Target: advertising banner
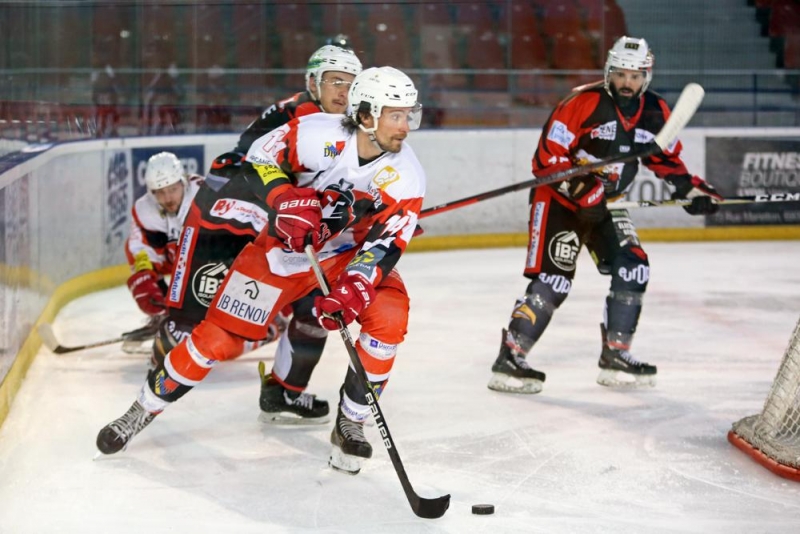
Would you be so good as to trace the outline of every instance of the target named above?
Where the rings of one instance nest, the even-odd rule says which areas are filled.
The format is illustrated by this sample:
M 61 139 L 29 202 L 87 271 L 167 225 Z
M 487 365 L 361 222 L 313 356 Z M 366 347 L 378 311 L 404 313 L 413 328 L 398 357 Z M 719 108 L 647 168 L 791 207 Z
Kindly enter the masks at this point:
M 764 202 L 726 206 L 716 214 L 708 217 L 707 226 L 754 225 L 800 225 L 800 137 L 795 139 L 731 137 L 708 137 L 706 141 L 707 179 L 725 197 L 767 195 L 777 198 L 797 198 L 798 202 Z

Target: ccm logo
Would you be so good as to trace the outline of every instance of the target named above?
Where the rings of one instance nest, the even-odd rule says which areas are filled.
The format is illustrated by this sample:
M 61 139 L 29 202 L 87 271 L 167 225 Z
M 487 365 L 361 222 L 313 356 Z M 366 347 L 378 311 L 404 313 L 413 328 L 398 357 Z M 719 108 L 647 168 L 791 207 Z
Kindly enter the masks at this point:
M 285 210 L 300 207 L 320 207 L 320 203 L 318 199 L 296 199 L 292 200 L 283 202 L 279 205 L 278 210 Z

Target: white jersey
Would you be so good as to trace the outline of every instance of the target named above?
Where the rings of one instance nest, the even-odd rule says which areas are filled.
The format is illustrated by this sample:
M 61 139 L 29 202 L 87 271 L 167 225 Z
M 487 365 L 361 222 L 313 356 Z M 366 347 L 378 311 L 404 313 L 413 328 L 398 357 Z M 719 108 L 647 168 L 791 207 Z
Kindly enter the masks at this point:
M 253 142 L 246 159 L 265 183 L 277 176 L 289 176 L 300 187 L 311 187 L 319 191 L 323 217 L 321 228 L 324 245 L 318 256 L 323 260 L 355 248 L 359 251 L 346 269 L 359 272 L 376 284 L 391 270 L 413 236 L 425 194 L 426 177 L 422 167 L 410 146 L 405 141 L 398 153 L 386 152 L 366 164 L 360 164 L 357 148 L 357 133 L 342 126 L 343 115 L 314 114 L 296 119 Z M 267 255 L 272 273 L 287 275 L 306 270 L 309 264 L 301 259 L 304 255 L 282 249 L 273 249 Z
M 181 233 L 184 221 L 188 213 L 193 200 L 202 182 L 202 177 L 194 175 L 189 178 L 181 204 L 177 213 L 173 215 L 164 213 L 152 194 L 148 192 L 135 201 L 132 211 L 132 218 L 129 236 L 126 242 L 126 255 L 133 271 L 138 258 L 144 253 L 152 264 L 155 271 L 162 275 L 171 273 L 175 255 L 175 247 Z

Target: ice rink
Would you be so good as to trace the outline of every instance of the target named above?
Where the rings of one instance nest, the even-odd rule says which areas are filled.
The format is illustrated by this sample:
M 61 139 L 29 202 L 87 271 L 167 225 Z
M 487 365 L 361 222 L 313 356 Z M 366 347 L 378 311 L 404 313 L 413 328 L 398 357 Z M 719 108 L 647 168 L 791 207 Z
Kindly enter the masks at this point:
M 572 292 L 528 360 L 548 376 L 540 395 L 518 396 L 489 391 L 485 385 L 514 301 L 527 287 L 521 274 L 525 253 L 522 248 L 406 254 L 398 265 L 412 296 L 411 323 L 381 405 L 413 486 L 425 498 L 452 493 L 451 507 L 441 520 L 421 520 L 412 513 L 374 425 L 366 430 L 376 453 L 357 477 L 334 472 L 327 466 L 331 424 L 313 427 L 275 427 L 258 422 L 258 359 L 271 360 L 274 344 L 216 368 L 207 380 L 157 418 L 122 454 L 94 460 L 97 430 L 129 408 L 146 376 L 145 356 L 122 353 L 119 344 L 58 356 L 42 347 L 0 432 L 0 533 L 52 533 L 378 533 L 797 533 L 800 529 L 800 484 L 774 476 L 726 442 L 732 422 L 760 411 L 800 312 L 800 241 L 646 244 L 651 262 L 651 280 L 632 354 L 659 367 L 657 387 L 642 391 L 612 390 L 596 385 L 599 327 L 609 278 L 600 276 L 586 253 L 582 254 Z M 53 327 L 62 344 L 75 345 L 111 338 L 144 323 L 126 287 L 85 296 L 62 310 Z M 340 336 L 334 331 L 308 390 L 334 402 L 348 361 Z M 472 516 L 470 506 L 477 503 L 495 504 L 494 516 Z

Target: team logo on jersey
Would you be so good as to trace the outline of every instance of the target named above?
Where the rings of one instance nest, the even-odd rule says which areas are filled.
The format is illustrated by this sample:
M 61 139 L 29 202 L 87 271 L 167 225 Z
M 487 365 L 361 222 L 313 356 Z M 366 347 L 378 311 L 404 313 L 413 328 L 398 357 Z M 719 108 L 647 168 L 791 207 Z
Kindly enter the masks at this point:
M 551 240 L 548 247 L 548 253 L 551 261 L 559 268 L 565 271 L 571 271 L 575 270 L 577 256 L 581 246 L 580 241 L 577 235 L 574 231 L 562 231 L 555 235 Z
M 220 262 L 218 263 L 211 263 L 204 265 L 198 269 L 192 279 L 192 288 L 193 294 L 196 300 L 205 307 L 209 306 L 228 272 L 228 268 L 224 263 Z
M 341 154 L 345 147 L 345 141 L 336 141 L 335 144 L 329 143 L 331 142 L 326 142 L 324 150 L 324 157 L 333 159 Z
M 372 178 L 372 183 L 380 189 L 383 190 L 390 184 L 399 180 L 401 175 L 391 166 L 386 166 L 378 171 L 376 175 Z
M 656 136 L 652 132 L 645 130 L 637 128 L 635 131 L 634 142 L 638 144 L 648 144 L 654 140 Z
M 610 121 L 593 129 L 590 134 L 591 139 L 613 140 L 616 138 L 617 126 L 617 121 Z
M 252 226 L 255 230 L 259 231 L 268 223 L 268 216 L 267 212 L 255 204 L 237 199 L 223 198 L 216 201 L 210 211 L 210 216 L 228 220 L 234 220 Z
M 569 149 L 570 145 L 575 139 L 575 135 L 568 129 L 567 125 L 559 121 L 554 120 L 547 135 L 547 139 L 556 143 L 566 149 Z

